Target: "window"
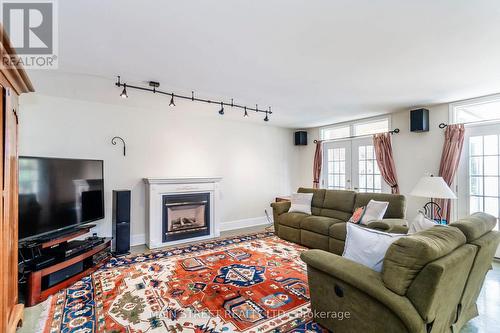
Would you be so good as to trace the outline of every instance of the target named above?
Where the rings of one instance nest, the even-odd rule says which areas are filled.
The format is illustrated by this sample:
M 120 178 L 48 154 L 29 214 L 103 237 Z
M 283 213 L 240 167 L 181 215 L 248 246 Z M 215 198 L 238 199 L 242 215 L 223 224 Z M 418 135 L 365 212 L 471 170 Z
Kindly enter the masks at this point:
M 495 96 L 490 96 L 454 103 L 450 105 L 452 119 L 453 123 L 466 123 L 487 121 L 500 120 L 500 94 Z
M 324 127 L 320 129 L 320 136 L 321 140 L 332 140 L 339 139 L 348 138 L 352 136 L 362 136 L 385 132 L 389 131 L 390 124 L 389 121 L 389 117 L 375 118 L 359 120 L 339 125 Z
M 344 189 L 355 190 L 361 192 L 370 192 L 374 193 L 389 192 L 390 189 L 383 180 L 375 157 L 373 144 L 371 135 L 377 133 L 388 132 L 390 128 L 390 117 L 380 117 L 360 120 L 342 124 L 321 128 L 320 134 L 322 140 L 330 140 L 323 144 L 323 160 L 322 187 L 330 189 Z
M 499 158 L 500 160 L 499 149 L 500 135 L 486 135 L 484 136 L 471 136 L 469 140 L 469 178 L 470 182 L 469 191 L 470 198 L 469 213 L 480 212 L 485 212 L 497 217 L 499 216 L 499 202 L 500 198 L 499 193 Z
M 389 131 L 389 120 L 390 119 L 386 118 L 384 119 L 371 122 L 361 123 L 354 123 L 353 128 L 354 129 L 353 134 L 355 136 L 359 136 L 368 135 L 385 132 Z
M 327 189 L 344 189 L 346 181 L 346 172 L 345 168 L 346 160 L 346 148 L 327 148 L 327 161 L 328 165 L 327 172 L 328 177 L 327 182 Z
M 359 166 L 358 175 L 359 179 L 358 183 L 360 192 L 367 192 L 382 193 L 382 180 L 380 172 L 374 153 L 374 149 L 373 145 L 363 145 L 358 147 L 358 162 Z
M 345 126 L 341 127 L 330 127 L 321 129 L 321 139 L 324 140 L 331 140 L 336 139 L 345 138 L 350 136 L 350 126 Z
M 459 219 L 475 212 L 485 212 L 496 217 L 500 217 L 500 95 L 494 95 L 450 104 L 450 118 L 453 123 L 467 123 L 462 154 L 458 172 L 455 182 L 457 191 L 458 201 L 454 208 L 454 213 Z M 495 256 L 500 258 L 500 246 L 496 252 Z

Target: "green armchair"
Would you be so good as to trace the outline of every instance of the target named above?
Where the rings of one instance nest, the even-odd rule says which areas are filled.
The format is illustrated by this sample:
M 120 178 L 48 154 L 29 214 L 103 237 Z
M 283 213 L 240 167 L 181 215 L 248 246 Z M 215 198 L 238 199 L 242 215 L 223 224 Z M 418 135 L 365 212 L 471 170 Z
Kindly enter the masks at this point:
M 422 232 L 399 239 L 390 246 L 385 256 L 383 269 L 380 273 L 335 254 L 320 250 L 309 250 L 302 253 L 301 257 L 307 266 L 312 308 L 314 320 L 334 332 L 458 332 L 465 323 L 477 314 L 475 303 L 494 252 L 500 241 L 500 234 L 492 230 L 497 220 L 481 212 L 447 227 L 437 226 Z

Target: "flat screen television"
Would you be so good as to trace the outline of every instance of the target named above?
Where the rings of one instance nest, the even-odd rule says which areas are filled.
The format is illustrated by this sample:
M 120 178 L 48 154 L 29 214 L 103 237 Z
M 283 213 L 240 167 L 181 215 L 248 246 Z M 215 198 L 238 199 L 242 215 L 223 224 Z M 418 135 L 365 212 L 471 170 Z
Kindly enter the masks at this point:
M 104 193 L 103 160 L 70 159 L 21 156 L 19 160 L 19 239 L 24 241 L 60 232 L 90 222 L 104 218 Z

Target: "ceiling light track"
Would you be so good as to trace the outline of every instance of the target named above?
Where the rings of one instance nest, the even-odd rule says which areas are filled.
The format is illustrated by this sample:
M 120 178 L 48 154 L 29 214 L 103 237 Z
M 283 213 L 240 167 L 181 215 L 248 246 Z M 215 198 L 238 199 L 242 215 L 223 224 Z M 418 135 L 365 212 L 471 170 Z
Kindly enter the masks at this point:
M 191 93 L 191 96 L 187 96 L 159 90 L 160 82 L 150 81 L 149 86 L 153 88 L 137 86 L 121 82 L 121 77 L 117 75 L 117 82 L 114 84 L 118 87 L 123 87 L 123 92 L 119 95 L 123 98 L 128 98 L 127 89 L 134 89 L 138 90 L 151 92 L 157 94 L 161 94 L 166 95 L 170 97 L 170 101 L 169 106 L 174 107 L 175 105 L 174 98 L 206 103 L 220 105 L 221 108 L 219 112 L 220 115 L 224 115 L 224 105 L 232 108 L 236 108 L 244 110 L 244 118 L 248 117 L 248 111 L 252 111 L 258 113 L 264 113 L 265 115 L 264 121 L 269 121 L 269 116 L 273 113 L 270 106 L 267 110 L 259 109 L 257 104 L 254 108 L 234 103 L 233 99 L 228 103 L 195 97 L 194 92 Z

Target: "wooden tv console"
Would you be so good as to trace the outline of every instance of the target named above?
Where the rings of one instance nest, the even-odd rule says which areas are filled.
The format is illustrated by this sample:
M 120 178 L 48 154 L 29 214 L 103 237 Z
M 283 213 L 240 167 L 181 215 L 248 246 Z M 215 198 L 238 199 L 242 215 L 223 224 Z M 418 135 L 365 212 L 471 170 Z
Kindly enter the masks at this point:
M 28 278 L 26 301 L 26 306 L 30 307 L 43 301 L 60 290 L 66 288 L 79 280 L 85 276 L 90 275 L 103 265 L 111 256 L 110 249 L 111 249 L 111 238 L 105 238 L 103 242 L 84 252 L 80 252 L 74 256 L 56 262 L 39 270 L 33 271 L 29 273 Z M 80 272 L 67 278 L 52 286 L 44 287 L 43 278 L 47 277 L 51 274 L 79 263 L 86 263 L 85 268 Z M 82 228 L 73 233 L 64 235 L 60 237 L 42 242 L 38 245 L 42 249 L 47 249 L 67 242 L 75 238 L 83 235 L 89 232 L 90 228 Z M 95 264 L 88 264 L 93 260 L 93 256 L 104 252 L 109 252 L 110 254 L 102 260 Z

